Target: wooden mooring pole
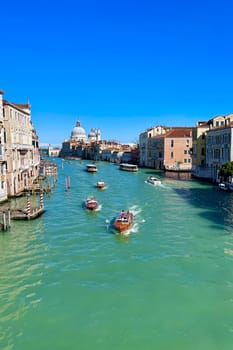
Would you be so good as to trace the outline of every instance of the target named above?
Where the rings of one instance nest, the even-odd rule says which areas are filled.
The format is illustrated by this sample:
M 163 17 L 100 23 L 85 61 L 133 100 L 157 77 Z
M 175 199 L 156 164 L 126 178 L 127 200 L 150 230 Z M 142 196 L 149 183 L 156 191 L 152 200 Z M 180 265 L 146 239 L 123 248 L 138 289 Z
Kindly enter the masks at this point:
M 9 208 L 8 210 L 8 223 L 7 224 L 9 229 L 11 226 L 11 212 Z
M 43 193 L 41 190 L 40 195 L 40 208 L 43 208 L 44 206 Z
M 6 213 L 4 210 L 2 213 L 2 230 L 6 231 L 6 230 L 10 229 L 11 223 L 11 218 L 10 209 L 8 209 L 8 214 L 6 217 Z
M 30 219 L 31 209 L 30 198 L 30 194 L 27 194 L 27 218 Z
M 3 230 L 6 231 L 7 230 L 6 219 L 6 214 L 4 210 L 3 215 Z

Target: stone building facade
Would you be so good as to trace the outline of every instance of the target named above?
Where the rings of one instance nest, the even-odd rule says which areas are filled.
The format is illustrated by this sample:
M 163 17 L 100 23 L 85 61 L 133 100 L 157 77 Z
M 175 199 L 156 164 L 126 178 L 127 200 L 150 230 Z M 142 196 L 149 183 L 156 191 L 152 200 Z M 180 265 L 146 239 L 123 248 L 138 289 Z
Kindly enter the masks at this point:
M 146 167 L 157 168 L 161 167 L 161 162 L 159 159 L 159 153 L 157 149 L 157 142 L 156 137 L 160 136 L 162 137 L 172 128 L 163 126 L 158 125 L 158 126 L 153 127 L 148 129 L 144 132 L 139 135 L 139 158 L 140 166 Z
M 5 137 L 6 137 L 5 133 L 4 122 L 3 100 L 3 96 L 4 92 L 0 90 L 0 202 L 5 201 L 7 198 L 7 183 L 6 174 L 7 158 L 5 149 L 6 147 L 6 142 Z
M 165 135 L 164 138 L 164 169 L 166 170 L 189 171 L 191 171 L 192 165 L 192 161 L 190 149 L 192 148 L 192 132 L 193 128 L 189 127 L 175 127 Z
M 206 142 L 206 162 L 207 166 L 211 169 L 211 176 L 213 181 L 219 181 L 219 172 L 223 164 L 228 162 L 233 161 L 233 114 L 229 114 L 225 116 L 217 116 L 209 120 L 209 130 L 207 131 Z
M 31 109 L 30 104 L 17 104 L 3 100 L 3 120 L 5 132 L 5 144 L 7 163 L 6 178 L 7 190 L 7 194 L 9 197 L 17 195 L 31 188 L 34 181 L 38 177 L 39 171 L 39 166 L 40 160 L 38 138 L 34 127 L 31 120 Z
M 192 161 L 190 153 L 190 149 L 192 148 L 192 127 L 173 127 L 157 126 L 150 129 L 140 135 L 139 139 L 140 161 L 140 165 L 143 166 L 157 169 L 174 170 L 191 171 L 191 167 Z

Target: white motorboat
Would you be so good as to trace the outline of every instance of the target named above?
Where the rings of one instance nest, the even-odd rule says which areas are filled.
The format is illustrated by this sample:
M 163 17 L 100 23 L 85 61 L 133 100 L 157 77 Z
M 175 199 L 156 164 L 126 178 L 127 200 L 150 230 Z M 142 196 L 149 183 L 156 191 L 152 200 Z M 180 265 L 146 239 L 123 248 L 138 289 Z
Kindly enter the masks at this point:
M 132 172 L 137 172 L 138 170 L 138 166 L 133 164 L 124 163 L 120 163 L 119 168 L 121 170 Z
M 87 164 L 86 167 L 86 171 L 89 172 L 97 172 L 98 170 L 96 165 L 94 164 Z
M 161 179 L 160 181 L 157 177 L 153 176 L 149 176 L 147 179 L 147 182 L 154 185 L 161 185 Z

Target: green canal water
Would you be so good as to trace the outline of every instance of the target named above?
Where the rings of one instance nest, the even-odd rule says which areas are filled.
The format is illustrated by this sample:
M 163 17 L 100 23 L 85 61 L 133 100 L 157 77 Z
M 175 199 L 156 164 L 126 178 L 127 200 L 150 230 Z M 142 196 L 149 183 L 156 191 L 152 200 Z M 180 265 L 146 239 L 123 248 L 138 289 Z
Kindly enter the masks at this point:
M 110 350 L 169 350 L 231 350 L 233 345 L 233 193 L 221 192 L 210 184 L 168 177 L 149 169 L 140 169 L 138 173 L 121 172 L 117 166 L 109 163 L 97 163 L 99 173 L 91 174 L 85 171 L 86 161 L 64 161 L 56 159 L 60 166 L 58 180 L 51 195 L 44 198 L 46 212 L 41 218 L 28 222 L 13 222 L 10 231 L 0 233 L 0 350 L 45 350 L 49 349 L 90 350 L 97 349 Z M 131 209 L 135 215 L 134 224 L 127 237 L 116 235 L 110 223 L 121 209 Z M 82 203 L 88 195 L 95 195 L 101 204 L 99 212 L 87 212 Z M 153 173 L 162 177 L 163 185 L 156 187 L 145 182 L 146 178 Z M 102 191 L 95 188 L 96 181 L 106 181 L 107 189 Z M 65 192 L 65 179 L 70 176 L 71 189 Z

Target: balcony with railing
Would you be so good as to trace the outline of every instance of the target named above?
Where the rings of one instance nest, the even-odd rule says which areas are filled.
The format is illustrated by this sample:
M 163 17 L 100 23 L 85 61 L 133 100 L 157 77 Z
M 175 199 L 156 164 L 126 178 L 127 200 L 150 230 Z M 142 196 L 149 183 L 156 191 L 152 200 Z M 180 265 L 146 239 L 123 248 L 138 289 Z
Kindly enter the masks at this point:
M 13 143 L 12 146 L 12 148 L 20 151 L 24 151 L 33 150 L 34 148 L 34 146 L 33 145 L 23 144 Z

